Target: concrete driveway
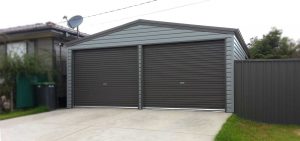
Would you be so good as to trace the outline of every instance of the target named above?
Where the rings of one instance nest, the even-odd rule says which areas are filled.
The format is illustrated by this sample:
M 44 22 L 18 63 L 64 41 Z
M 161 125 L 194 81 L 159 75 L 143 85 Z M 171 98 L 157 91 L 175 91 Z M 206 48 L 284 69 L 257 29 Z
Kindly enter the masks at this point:
M 222 112 L 212 112 L 183 110 L 148 110 L 126 109 L 98 108 L 76 108 L 74 109 L 60 110 L 24 117 L 1 121 L 0 122 L 1 141 L 208 141 L 213 140 L 218 131 L 229 116 L 230 114 Z

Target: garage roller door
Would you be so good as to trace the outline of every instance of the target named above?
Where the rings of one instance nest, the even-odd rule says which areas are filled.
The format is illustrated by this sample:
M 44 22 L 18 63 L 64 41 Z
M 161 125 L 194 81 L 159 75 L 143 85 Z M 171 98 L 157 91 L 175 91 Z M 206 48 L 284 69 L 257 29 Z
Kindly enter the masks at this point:
M 74 52 L 74 106 L 124 106 L 128 107 L 132 106 L 137 107 L 138 105 L 138 74 L 137 51 L 137 47 L 124 47 L 120 48 L 107 48 L 88 50 L 79 50 Z
M 144 91 L 143 102 L 145 107 L 163 107 L 186 108 L 201 108 L 224 109 L 225 105 L 225 49 L 224 40 L 218 41 L 210 41 L 202 42 L 184 43 L 174 44 L 156 45 L 144 46 Z

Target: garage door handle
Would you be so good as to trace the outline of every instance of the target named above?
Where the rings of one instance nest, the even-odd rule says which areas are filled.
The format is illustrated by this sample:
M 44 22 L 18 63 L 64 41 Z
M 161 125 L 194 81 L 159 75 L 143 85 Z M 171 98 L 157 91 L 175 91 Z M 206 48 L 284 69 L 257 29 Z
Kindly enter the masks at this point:
M 184 85 L 186 83 L 184 82 L 179 82 L 180 85 Z
M 107 82 L 103 82 L 102 85 L 103 86 L 107 86 L 109 84 Z

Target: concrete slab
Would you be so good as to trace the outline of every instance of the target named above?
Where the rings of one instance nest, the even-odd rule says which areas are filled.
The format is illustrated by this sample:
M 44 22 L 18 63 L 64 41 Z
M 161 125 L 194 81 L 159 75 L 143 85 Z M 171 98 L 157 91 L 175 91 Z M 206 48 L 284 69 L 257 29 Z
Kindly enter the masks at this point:
M 214 137 L 218 132 L 222 125 L 230 115 L 229 113 L 219 112 L 198 111 L 186 110 L 151 110 L 123 109 L 101 108 L 76 108 L 74 109 L 59 110 L 35 115 L 0 121 L 0 125 L 1 141 L 83 141 L 151 141 L 155 140 L 164 141 L 209 141 L 214 139 Z

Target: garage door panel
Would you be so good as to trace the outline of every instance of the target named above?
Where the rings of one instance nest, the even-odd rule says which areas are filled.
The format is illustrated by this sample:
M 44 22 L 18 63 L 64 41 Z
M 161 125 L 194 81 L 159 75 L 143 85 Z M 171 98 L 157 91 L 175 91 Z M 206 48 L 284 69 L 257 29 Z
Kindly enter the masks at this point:
M 149 107 L 164 107 L 187 108 L 206 108 L 223 109 L 225 105 L 225 47 L 224 40 L 212 41 L 202 42 L 186 43 L 162 45 L 158 45 L 144 46 L 144 102 L 144 106 Z
M 137 51 L 137 47 L 125 47 L 121 48 L 107 48 L 101 49 L 85 50 L 75 51 L 74 56 L 74 102 L 75 106 L 132 106 L 137 107 L 138 103 L 138 92 Z

